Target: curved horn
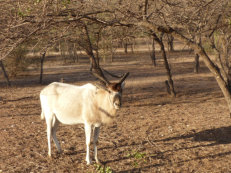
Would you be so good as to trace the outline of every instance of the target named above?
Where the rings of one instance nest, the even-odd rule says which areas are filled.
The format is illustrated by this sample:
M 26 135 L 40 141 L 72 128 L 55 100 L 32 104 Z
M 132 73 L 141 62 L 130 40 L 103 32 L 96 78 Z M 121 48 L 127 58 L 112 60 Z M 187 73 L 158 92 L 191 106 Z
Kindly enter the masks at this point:
M 107 85 L 111 84 L 110 83 L 106 78 L 103 73 L 101 69 L 102 68 L 92 68 L 91 72 L 92 72 L 93 75 L 101 81 L 105 83 Z
M 117 78 L 122 78 L 124 76 L 122 75 L 120 76 L 113 74 L 106 70 L 102 68 L 102 70 L 111 76 Z
M 120 80 L 119 83 L 120 84 L 128 77 L 129 73 L 128 71 L 127 74 L 126 72 Z

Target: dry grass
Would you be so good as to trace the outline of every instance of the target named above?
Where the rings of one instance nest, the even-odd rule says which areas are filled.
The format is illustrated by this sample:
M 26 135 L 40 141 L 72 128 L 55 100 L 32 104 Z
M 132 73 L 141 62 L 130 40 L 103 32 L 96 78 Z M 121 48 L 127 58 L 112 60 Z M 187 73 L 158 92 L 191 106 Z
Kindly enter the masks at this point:
M 104 64 L 105 69 L 116 72 L 130 71 L 131 74 L 128 79 L 124 93 L 124 105 L 120 111 L 118 121 L 111 126 L 104 126 L 101 131 L 99 145 L 99 157 L 104 165 L 116 172 L 231 172 L 231 130 L 227 107 L 221 92 L 216 82 L 206 68 L 202 64 L 199 75 L 193 73 L 193 62 L 177 61 L 171 61 L 177 94 L 177 98 L 171 98 L 166 95 L 164 83 L 165 77 L 165 71 L 159 60 L 158 66 L 154 68 L 144 54 L 128 55 L 127 63 L 121 63 L 119 56 L 117 62 L 110 64 Z M 44 86 L 37 85 L 38 72 L 32 70 L 30 76 L 22 77 L 15 81 L 12 88 L 1 87 L 0 116 L 0 142 L 0 172 L 96 172 L 96 165 L 87 166 L 85 162 L 85 139 L 82 125 L 72 126 L 61 126 L 57 134 L 64 151 L 63 155 L 54 152 L 53 159 L 47 158 L 47 146 L 45 122 L 40 120 L 39 92 Z M 57 67 L 46 66 L 45 84 L 63 78 L 67 83 L 80 84 L 95 80 L 88 72 L 88 64 Z M 184 52 L 176 52 L 172 57 L 184 58 L 188 55 Z M 139 61 L 130 61 L 133 57 L 143 59 Z M 53 151 L 57 151 L 53 145 Z

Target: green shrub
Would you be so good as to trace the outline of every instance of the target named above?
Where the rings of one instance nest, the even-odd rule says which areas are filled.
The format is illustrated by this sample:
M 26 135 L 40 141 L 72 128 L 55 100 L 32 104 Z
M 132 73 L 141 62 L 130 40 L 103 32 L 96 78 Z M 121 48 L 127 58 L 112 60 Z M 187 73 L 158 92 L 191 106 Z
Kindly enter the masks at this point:
M 133 150 L 127 154 L 128 159 L 129 158 L 133 158 L 132 166 L 133 165 L 135 167 L 137 167 L 141 164 L 143 164 L 147 162 L 147 154 L 145 153 L 140 152 L 137 150 Z
M 113 170 L 108 166 L 104 166 L 97 164 L 95 164 L 96 170 L 97 173 L 113 173 Z

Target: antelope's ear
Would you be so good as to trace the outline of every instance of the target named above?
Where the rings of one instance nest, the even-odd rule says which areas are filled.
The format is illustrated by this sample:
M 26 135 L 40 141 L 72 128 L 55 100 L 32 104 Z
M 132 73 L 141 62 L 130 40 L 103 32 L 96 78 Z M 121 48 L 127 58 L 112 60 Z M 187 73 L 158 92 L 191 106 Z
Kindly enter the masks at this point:
M 119 92 L 121 89 L 121 85 L 119 84 L 115 84 L 114 87 L 114 91 L 115 91 Z
M 123 88 L 122 89 L 122 84 L 118 83 L 116 83 L 112 86 L 112 90 L 116 92 L 120 92 Z

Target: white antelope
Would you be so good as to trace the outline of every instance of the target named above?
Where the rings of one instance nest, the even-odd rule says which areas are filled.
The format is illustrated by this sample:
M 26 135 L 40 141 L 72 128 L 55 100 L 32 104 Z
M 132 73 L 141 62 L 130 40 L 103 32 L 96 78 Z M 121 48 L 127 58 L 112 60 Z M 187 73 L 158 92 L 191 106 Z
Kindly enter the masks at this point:
M 61 148 L 59 143 L 56 137 L 56 130 L 59 122 L 70 125 L 79 124 L 84 124 L 85 129 L 86 141 L 86 160 L 87 164 L 91 164 L 90 153 L 90 142 L 92 129 L 93 127 L 93 132 L 94 156 L 97 163 L 99 162 L 97 155 L 97 146 L 96 146 L 98 139 L 100 127 L 103 124 L 109 123 L 113 121 L 116 116 L 116 112 L 121 106 L 122 90 L 124 86 L 124 81 L 129 73 L 125 73 L 118 83 L 110 83 L 104 76 L 96 76 L 106 85 L 94 85 L 90 83 L 86 84 L 82 86 L 78 86 L 67 84 L 55 82 L 47 86 L 41 91 L 40 95 L 41 107 L 42 111 L 41 115 L 41 119 L 45 118 L 47 126 L 48 151 L 48 155 L 51 156 L 51 135 L 59 153 L 61 152 Z

